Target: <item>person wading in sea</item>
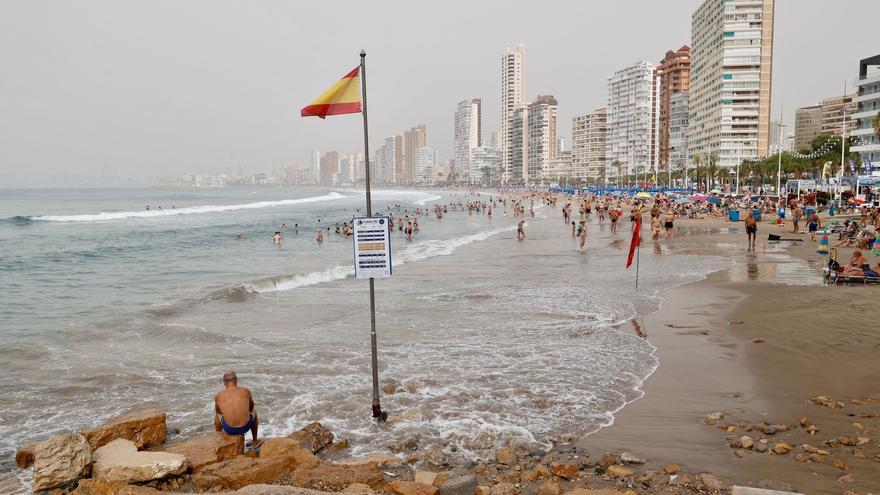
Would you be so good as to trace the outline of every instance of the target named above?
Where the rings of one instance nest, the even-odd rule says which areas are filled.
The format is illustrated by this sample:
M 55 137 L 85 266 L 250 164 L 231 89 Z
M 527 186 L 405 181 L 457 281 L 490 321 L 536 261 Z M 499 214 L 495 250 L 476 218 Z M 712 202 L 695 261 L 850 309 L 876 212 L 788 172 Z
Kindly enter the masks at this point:
M 258 449 L 263 440 L 258 440 L 258 430 L 259 422 L 250 389 L 238 386 L 237 374 L 233 371 L 229 371 L 223 374 L 224 389 L 215 396 L 215 409 L 214 426 L 216 431 L 222 431 L 231 436 L 245 435 L 249 430 L 252 434 L 253 448 Z

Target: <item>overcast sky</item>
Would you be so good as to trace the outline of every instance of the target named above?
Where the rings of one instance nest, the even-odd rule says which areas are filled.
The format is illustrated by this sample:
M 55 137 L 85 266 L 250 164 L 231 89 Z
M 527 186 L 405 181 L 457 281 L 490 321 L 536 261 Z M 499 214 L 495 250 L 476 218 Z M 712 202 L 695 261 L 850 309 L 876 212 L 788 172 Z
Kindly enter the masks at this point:
M 569 136 L 571 117 L 605 105 L 607 75 L 640 59 L 657 63 L 666 51 L 690 42 L 690 17 L 700 0 L 532 1 L 270 1 L 87 1 L 0 0 L 0 187 L 38 185 L 86 177 L 102 182 L 113 176 L 141 179 L 195 172 L 249 170 L 308 163 L 310 149 L 349 151 L 362 150 L 361 120 L 357 114 L 320 120 L 299 118 L 299 110 L 357 64 L 360 48 L 367 49 L 371 140 L 375 149 L 385 137 L 422 122 L 428 126 L 428 144 L 437 147 L 443 160 L 452 153 L 453 115 L 458 101 L 477 97 L 483 99 L 484 137 L 499 126 L 500 56 L 506 45 L 527 44 L 527 95 L 552 94 L 558 98 L 561 134 Z M 773 98 L 774 119 L 782 103 L 789 123 L 794 109 L 840 93 L 856 77 L 858 60 L 880 53 L 880 0 L 777 0 Z

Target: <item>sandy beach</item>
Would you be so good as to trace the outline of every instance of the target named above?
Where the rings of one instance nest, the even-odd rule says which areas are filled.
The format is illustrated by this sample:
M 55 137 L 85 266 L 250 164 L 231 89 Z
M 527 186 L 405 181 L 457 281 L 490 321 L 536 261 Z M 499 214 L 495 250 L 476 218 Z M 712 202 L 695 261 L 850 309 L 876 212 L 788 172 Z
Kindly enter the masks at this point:
M 682 221 L 689 233 L 668 243 L 672 251 L 729 256 L 732 268 L 712 274 L 705 280 L 665 292 L 663 310 L 637 322 L 655 346 L 661 365 L 645 385 L 646 396 L 619 412 L 613 425 L 577 443 L 590 452 L 629 450 L 647 458 L 655 467 L 674 461 L 694 470 L 712 472 L 729 483 L 792 489 L 805 493 L 879 492 L 880 482 L 877 430 L 880 426 L 880 407 L 869 399 L 880 398 L 880 371 L 876 366 L 880 337 L 876 332 L 875 289 L 863 286 L 788 285 L 777 280 L 781 261 L 777 258 L 780 244 L 785 255 L 815 271 L 816 283 L 823 260 L 805 234 L 798 235 L 806 242 L 768 243 L 766 234 L 784 229 L 761 224 L 756 253 L 747 253 L 742 225 L 719 219 Z M 771 444 L 782 440 L 796 447 L 790 455 L 768 455 L 747 451 L 741 459 L 728 441 L 746 434 L 756 439 L 763 434 L 737 425 L 741 422 L 791 425 L 792 430 L 767 436 Z M 803 444 L 823 447 L 825 441 L 842 436 L 871 438 L 862 447 L 842 446 L 828 450 L 832 452 L 824 463 L 798 462 L 793 458 Z M 736 426 L 731 433 L 704 423 L 706 414 L 724 412 L 723 424 Z M 842 409 L 833 409 L 810 402 L 815 396 L 826 396 L 847 404 Z M 798 423 L 803 417 L 820 429 L 811 436 Z M 838 457 L 848 466 L 845 470 L 831 466 Z

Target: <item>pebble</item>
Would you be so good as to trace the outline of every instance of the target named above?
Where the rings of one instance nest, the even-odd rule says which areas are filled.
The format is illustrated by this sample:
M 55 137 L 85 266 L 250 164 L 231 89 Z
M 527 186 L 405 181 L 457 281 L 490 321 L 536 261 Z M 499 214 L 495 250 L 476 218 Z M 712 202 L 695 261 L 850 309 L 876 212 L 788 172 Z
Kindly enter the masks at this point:
M 679 473 L 682 469 L 681 465 L 676 464 L 672 463 L 674 464 L 667 464 L 663 469 L 663 471 L 667 474 L 675 474 Z
M 788 443 L 784 442 L 780 442 L 775 444 L 773 448 L 773 452 L 777 454 L 786 454 L 790 452 L 792 448 Z
M 835 459 L 832 464 L 835 468 L 846 471 L 847 470 L 849 470 L 849 467 L 843 460 L 839 458 L 835 458 Z

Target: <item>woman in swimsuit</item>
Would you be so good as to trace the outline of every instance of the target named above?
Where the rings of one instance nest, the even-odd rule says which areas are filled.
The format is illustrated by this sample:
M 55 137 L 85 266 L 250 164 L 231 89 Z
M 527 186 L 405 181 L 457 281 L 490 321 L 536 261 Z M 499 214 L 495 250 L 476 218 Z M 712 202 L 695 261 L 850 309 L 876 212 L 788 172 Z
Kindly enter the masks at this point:
M 864 276 L 864 270 L 870 269 L 870 265 L 860 250 L 855 250 L 852 256 L 849 264 L 846 268 L 846 274 L 852 276 Z

